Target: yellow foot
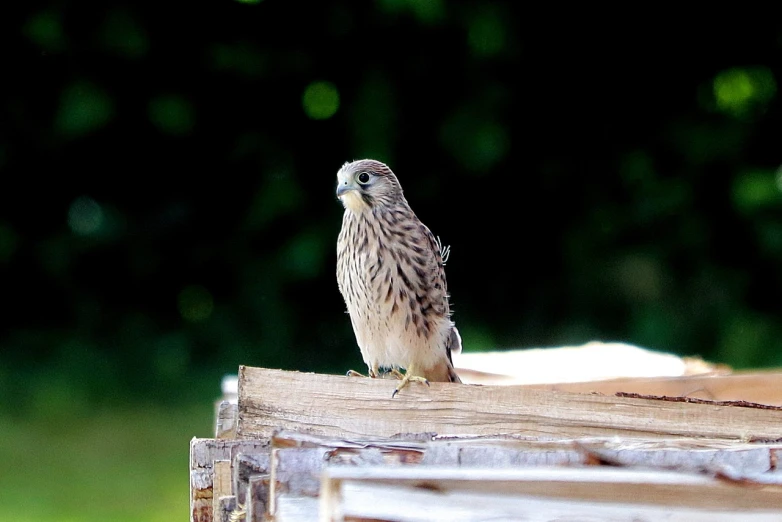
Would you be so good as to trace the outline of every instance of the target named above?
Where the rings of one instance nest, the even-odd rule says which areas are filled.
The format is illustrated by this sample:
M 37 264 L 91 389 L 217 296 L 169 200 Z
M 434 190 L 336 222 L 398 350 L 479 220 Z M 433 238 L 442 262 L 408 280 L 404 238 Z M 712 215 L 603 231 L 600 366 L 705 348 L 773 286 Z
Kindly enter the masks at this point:
M 351 377 L 368 377 L 356 371 L 351 369 L 346 374 L 346 376 Z M 370 369 L 369 372 L 369 377 L 371 378 L 375 378 L 379 375 L 377 370 Z
M 408 385 L 409 382 L 419 382 L 425 384 L 429 387 L 429 382 L 426 378 L 414 375 L 409 372 L 409 371 L 404 375 L 396 369 L 392 369 L 389 373 L 393 374 L 395 376 L 399 379 L 401 379 L 401 381 L 392 394 L 393 399 L 399 391 Z

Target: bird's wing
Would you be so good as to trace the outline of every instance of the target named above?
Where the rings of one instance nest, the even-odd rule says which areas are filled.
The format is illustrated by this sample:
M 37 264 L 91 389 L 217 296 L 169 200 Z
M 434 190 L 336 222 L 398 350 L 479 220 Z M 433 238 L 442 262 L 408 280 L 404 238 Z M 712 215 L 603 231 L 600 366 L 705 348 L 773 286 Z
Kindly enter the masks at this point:
M 450 315 L 450 309 L 447 291 L 447 285 L 441 247 L 440 243 L 426 226 L 421 224 L 421 233 L 423 237 L 428 260 L 426 268 L 427 279 L 425 282 L 425 286 L 430 289 L 431 294 L 432 304 L 437 310 L 437 312 L 449 317 Z

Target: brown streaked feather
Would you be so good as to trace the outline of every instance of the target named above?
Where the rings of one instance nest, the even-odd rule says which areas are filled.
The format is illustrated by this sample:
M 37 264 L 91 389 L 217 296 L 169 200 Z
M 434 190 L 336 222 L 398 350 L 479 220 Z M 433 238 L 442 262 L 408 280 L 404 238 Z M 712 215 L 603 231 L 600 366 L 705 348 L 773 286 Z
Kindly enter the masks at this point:
M 385 164 L 371 160 L 364 160 L 344 165 L 338 176 L 338 182 L 357 178 L 362 171 L 372 176 L 350 190 L 351 197 L 343 200 L 345 211 L 337 248 L 337 277 L 340 290 L 345 299 L 360 349 L 370 371 L 378 366 L 403 367 L 433 381 L 461 382 L 453 369 L 451 353 L 461 349 L 461 341 L 452 322 L 441 248 L 434 236 L 409 207 L 397 178 Z

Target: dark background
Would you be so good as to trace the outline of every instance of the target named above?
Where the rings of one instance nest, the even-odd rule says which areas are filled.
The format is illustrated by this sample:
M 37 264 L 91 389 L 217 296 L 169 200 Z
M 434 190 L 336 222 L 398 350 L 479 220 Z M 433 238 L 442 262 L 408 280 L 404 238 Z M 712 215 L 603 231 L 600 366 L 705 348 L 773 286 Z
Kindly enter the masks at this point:
M 221 376 L 241 364 L 338 373 L 363 367 L 335 280 L 335 246 L 342 210 L 334 195 L 335 174 L 344 161 L 369 157 L 387 162 L 396 173 L 415 212 L 453 250 L 448 266 L 449 288 L 466 351 L 618 340 L 744 367 L 782 365 L 780 310 L 782 235 L 779 84 L 782 31 L 772 16 L 710 20 L 643 13 L 532 13 L 524 3 L 387 0 L 372 2 L 262 2 L 162 3 L 22 3 L 6 16 L 0 135 L 0 397 L 15 397 L 12 408 L 49 401 L 80 405 L 131 400 L 176 401 L 214 396 Z

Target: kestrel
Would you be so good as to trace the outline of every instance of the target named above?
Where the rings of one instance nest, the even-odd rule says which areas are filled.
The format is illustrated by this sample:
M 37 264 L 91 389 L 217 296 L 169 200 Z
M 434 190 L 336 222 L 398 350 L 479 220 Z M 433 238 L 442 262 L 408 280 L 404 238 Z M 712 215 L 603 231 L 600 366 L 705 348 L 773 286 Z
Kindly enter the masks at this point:
M 379 368 L 389 368 L 401 381 L 392 396 L 412 381 L 461 382 L 453 367 L 451 353 L 461 351 L 461 339 L 451 317 L 444 267 L 443 251 L 439 242 L 410 208 L 396 175 L 383 163 L 367 159 L 344 164 L 337 174 L 336 194 L 343 204 L 345 209 L 337 246 L 337 278 L 340 291 L 346 303 L 357 342 L 370 377 L 379 377 Z M 402 367 L 407 371 L 403 376 L 399 371 Z

